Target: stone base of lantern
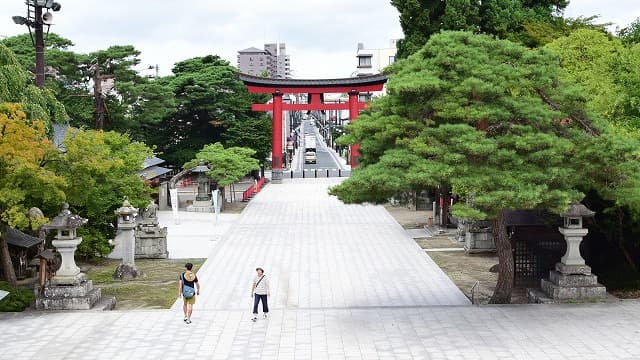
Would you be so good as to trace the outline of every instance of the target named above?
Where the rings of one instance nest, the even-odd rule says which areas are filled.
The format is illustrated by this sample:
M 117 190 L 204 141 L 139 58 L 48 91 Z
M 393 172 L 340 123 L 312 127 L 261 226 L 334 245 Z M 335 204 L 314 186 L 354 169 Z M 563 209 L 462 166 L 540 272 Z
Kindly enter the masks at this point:
M 607 295 L 605 287 L 598 283 L 596 275 L 591 274 L 591 268 L 586 265 L 566 265 L 558 262 L 555 270 L 550 271 L 550 275 L 549 280 L 541 279 L 541 289 L 527 289 L 527 295 L 530 303 L 552 303 L 592 301 L 597 301 L 604 300 Z
M 197 201 L 196 199 L 193 204 L 187 207 L 187 211 L 190 212 L 197 212 L 214 213 L 215 211 L 214 207 L 212 204 L 211 200 L 201 201 Z
M 100 288 L 95 288 L 91 280 L 86 280 L 74 285 L 52 285 L 46 286 L 42 294 L 37 296 L 35 306 L 37 310 L 111 310 L 115 308 L 116 302 L 115 296 L 103 297 Z
M 114 279 L 127 280 L 142 277 L 145 275 L 134 266 L 127 264 L 120 264 L 116 269 L 113 276 Z

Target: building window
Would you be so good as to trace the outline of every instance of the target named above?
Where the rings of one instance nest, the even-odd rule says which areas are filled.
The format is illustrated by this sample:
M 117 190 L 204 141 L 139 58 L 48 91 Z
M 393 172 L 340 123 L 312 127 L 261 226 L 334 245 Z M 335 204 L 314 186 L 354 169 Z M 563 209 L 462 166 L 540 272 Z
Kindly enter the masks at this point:
M 395 61 L 395 56 L 389 56 L 389 64 L 393 64 Z
M 372 66 L 371 62 L 372 56 L 368 55 L 369 56 L 358 56 L 358 66 L 359 68 L 363 68 L 367 67 L 367 68 Z

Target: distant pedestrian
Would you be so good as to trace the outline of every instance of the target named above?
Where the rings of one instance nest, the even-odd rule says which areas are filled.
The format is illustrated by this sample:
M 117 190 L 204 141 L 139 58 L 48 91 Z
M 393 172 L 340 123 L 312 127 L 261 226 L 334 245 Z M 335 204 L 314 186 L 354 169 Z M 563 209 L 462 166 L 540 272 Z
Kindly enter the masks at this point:
M 191 323 L 191 318 L 196 298 L 200 291 L 200 285 L 197 276 L 192 272 L 193 264 L 191 263 L 186 263 L 184 272 L 180 276 L 178 291 L 179 291 L 179 298 L 183 297 L 183 303 L 184 321 L 187 325 Z
M 270 288 L 269 281 L 265 274 L 263 268 L 256 268 L 257 275 L 252 284 L 251 296 L 254 300 L 253 313 L 252 322 L 257 320 L 259 302 L 262 302 L 263 313 L 263 317 L 267 320 L 269 311 L 267 298 L 270 296 Z

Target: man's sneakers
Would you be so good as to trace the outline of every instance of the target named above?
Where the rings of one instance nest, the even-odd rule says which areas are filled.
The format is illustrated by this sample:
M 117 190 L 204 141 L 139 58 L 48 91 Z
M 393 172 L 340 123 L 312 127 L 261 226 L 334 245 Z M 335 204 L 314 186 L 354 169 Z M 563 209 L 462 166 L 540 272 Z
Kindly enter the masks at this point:
M 268 314 L 263 314 L 263 319 L 268 319 Z
M 189 318 L 185 317 L 183 321 L 187 324 L 191 324 L 191 320 Z
M 254 323 L 255 322 L 257 321 L 257 316 L 255 313 L 251 319 Z
M 186 318 L 185 316 L 183 321 L 186 323 L 188 319 L 187 316 Z

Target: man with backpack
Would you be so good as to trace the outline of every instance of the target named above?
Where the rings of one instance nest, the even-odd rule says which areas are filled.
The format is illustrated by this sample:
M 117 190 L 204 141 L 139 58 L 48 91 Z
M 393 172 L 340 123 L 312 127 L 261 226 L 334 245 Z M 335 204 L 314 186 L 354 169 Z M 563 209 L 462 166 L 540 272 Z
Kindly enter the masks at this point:
M 193 309 L 193 305 L 195 304 L 196 295 L 199 295 L 200 287 L 197 276 L 192 272 L 193 264 L 191 263 L 186 263 L 184 272 L 180 275 L 179 288 L 179 298 L 183 297 L 183 303 L 184 321 L 187 325 L 191 323 L 191 317 Z

